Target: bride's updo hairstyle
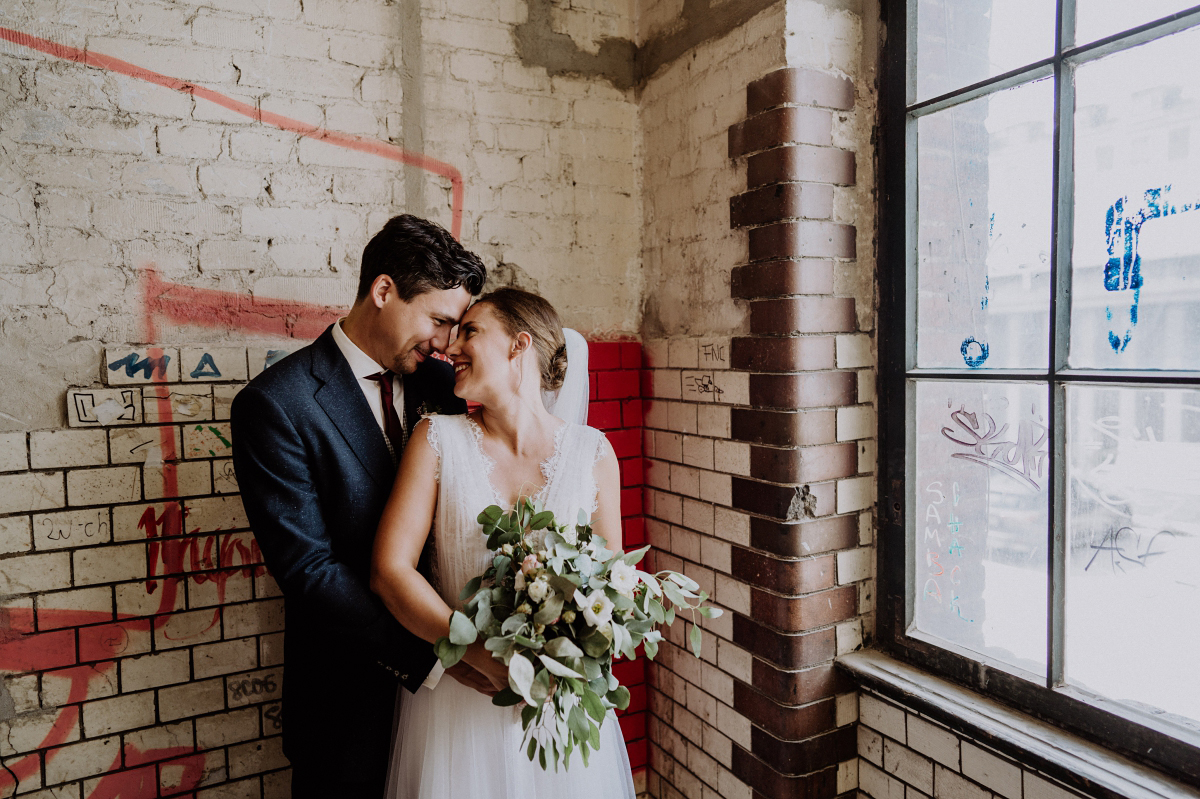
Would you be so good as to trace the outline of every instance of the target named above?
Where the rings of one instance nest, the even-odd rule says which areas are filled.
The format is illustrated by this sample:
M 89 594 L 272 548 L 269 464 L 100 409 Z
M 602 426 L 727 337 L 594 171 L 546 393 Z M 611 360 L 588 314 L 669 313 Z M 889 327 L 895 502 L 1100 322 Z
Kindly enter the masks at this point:
M 553 306 L 541 296 L 516 288 L 507 287 L 495 290 L 482 296 L 476 304 L 488 303 L 511 337 L 515 337 L 522 332 L 527 332 L 531 337 L 537 355 L 542 390 L 553 391 L 561 387 L 567 371 L 567 358 L 565 340 L 560 318 Z

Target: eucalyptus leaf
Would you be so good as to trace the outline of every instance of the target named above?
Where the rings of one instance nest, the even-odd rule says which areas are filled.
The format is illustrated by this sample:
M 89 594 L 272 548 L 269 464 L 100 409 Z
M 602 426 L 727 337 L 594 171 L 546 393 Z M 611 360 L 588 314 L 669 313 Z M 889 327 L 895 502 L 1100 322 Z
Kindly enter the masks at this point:
M 531 684 L 530 695 L 534 701 L 531 704 L 541 705 L 549 696 L 552 683 L 550 674 L 545 668 L 538 670 L 536 677 Z
M 648 658 L 652 660 L 656 657 L 659 647 L 657 642 L 652 640 L 647 639 L 642 642 L 643 650 Z
M 548 641 L 543 648 L 545 652 L 550 655 L 557 658 L 576 657 L 583 657 L 584 653 L 573 641 L 566 637 L 558 637 Z
M 460 611 L 453 611 L 449 626 L 449 638 L 451 643 L 458 645 L 468 645 L 475 642 L 478 636 L 478 632 L 473 621 Z
M 588 741 L 593 749 L 598 751 L 600 746 L 600 730 L 598 725 L 589 722 L 589 734 Z
M 477 522 L 481 524 L 493 524 L 505 514 L 499 506 L 493 504 L 481 511 L 477 518 Z
M 547 598 L 540 609 L 534 614 L 534 621 L 539 624 L 547 625 L 552 623 L 560 617 L 562 612 L 564 602 L 562 595 L 555 593 Z
M 628 708 L 631 696 L 628 688 L 619 685 L 607 693 L 607 698 L 617 709 L 624 710 Z
M 671 581 L 677 584 L 682 588 L 688 591 L 697 591 L 700 587 L 695 581 L 683 574 L 676 572 L 669 572 L 667 578 Z
M 666 596 L 675 606 L 680 607 L 688 606 L 687 600 L 677 586 L 670 582 L 665 582 L 661 585 Z
M 571 732 L 577 740 L 587 740 L 589 736 L 588 722 L 584 713 L 580 706 L 577 705 L 571 708 L 568 717 L 568 725 Z
M 538 658 L 550 673 L 556 676 L 563 677 L 568 677 L 581 678 L 584 676 L 556 660 L 543 654 L 539 654 Z
M 700 628 L 697 624 L 692 624 L 689 636 L 689 640 L 691 648 L 695 656 L 699 659 L 701 651 L 701 633 Z
M 465 654 L 468 646 L 454 645 L 446 636 L 438 639 L 434 646 L 435 655 L 438 657 L 443 667 L 447 669 L 458 663 Z
M 644 557 L 650 548 L 650 544 L 633 551 L 625 553 L 619 558 L 631 566 L 637 565 Z
M 514 706 L 524 701 L 523 697 L 511 689 L 506 687 L 492 697 L 492 704 L 503 707 Z
M 601 676 L 601 667 L 599 663 L 595 658 L 589 657 L 585 657 L 581 658 L 586 678 L 589 682 L 596 680 Z
M 598 696 L 594 692 L 587 690 L 580 695 L 580 700 L 581 704 L 589 715 L 598 722 L 603 722 L 605 714 L 605 707 Z
M 544 511 L 533 514 L 529 524 L 530 529 L 535 530 L 540 530 L 546 528 L 554 519 L 554 514 L 549 511 Z
M 531 761 L 533 761 L 536 755 L 538 743 L 537 739 L 531 737 L 527 749 L 527 758 Z
M 459 598 L 461 600 L 465 600 L 474 595 L 479 589 L 482 581 L 481 577 L 477 576 L 468 581 L 468 582 L 460 593 Z
M 538 704 L 533 700 L 531 693 L 535 675 L 533 663 L 523 655 L 518 654 L 513 657 L 509 664 L 509 684 L 512 690 L 520 695 L 530 705 Z
M 514 613 L 505 619 L 501 627 L 501 632 L 507 635 L 516 633 L 521 630 L 528 620 L 527 615 Z
M 588 513 L 582 508 L 580 508 L 577 517 L 577 527 L 585 527 L 589 525 L 590 517 Z

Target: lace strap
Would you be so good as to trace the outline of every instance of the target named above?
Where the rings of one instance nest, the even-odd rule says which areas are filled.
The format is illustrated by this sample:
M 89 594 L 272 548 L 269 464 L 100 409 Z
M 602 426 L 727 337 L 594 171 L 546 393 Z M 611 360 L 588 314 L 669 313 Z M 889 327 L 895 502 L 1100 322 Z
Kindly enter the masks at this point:
M 435 482 L 440 482 L 440 475 L 442 456 L 440 434 L 440 427 L 441 417 L 436 414 L 429 414 L 423 418 L 428 421 L 426 438 L 429 445 L 435 453 L 436 457 L 436 461 L 434 469 L 434 476 Z
M 596 450 L 593 462 L 593 465 L 598 464 L 608 453 L 613 451 L 611 444 L 608 440 L 606 435 L 601 431 L 590 428 L 596 431 Z

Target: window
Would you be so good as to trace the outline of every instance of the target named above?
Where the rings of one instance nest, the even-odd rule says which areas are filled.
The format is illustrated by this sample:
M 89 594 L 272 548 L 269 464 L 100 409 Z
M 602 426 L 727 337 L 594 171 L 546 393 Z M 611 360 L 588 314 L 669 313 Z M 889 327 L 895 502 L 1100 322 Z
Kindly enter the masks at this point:
M 881 96 L 881 503 L 881 640 L 900 656 L 1192 780 L 1200 777 L 1200 8 L 1172 0 L 910 0 L 890 4 Z

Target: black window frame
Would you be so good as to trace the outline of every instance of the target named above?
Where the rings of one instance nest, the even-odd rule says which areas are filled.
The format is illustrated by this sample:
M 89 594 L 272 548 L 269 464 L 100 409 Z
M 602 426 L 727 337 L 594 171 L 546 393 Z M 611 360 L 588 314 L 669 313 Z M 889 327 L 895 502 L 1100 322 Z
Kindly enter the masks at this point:
M 877 643 L 886 653 L 1157 769 L 1186 783 L 1200 785 L 1200 737 L 1116 702 L 1096 698 L 1066 685 L 1062 675 L 1063 614 L 1065 502 L 1052 500 L 1048 539 L 1050 557 L 1047 604 L 1048 651 L 1056 652 L 1044 685 L 1033 683 L 975 653 L 933 645 L 906 635 L 912 609 L 907 574 L 910 552 L 907 539 L 908 379 L 965 376 L 956 370 L 909 369 L 912 284 L 909 277 L 910 205 L 915 200 L 908 164 L 915 166 L 915 152 L 910 146 L 911 112 L 939 108 L 995 90 L 1028 82 L 1033 74 L 1054 77 L 1053 181 L 1050 326 L 1051 358 L 1048 370 L 975 372 L 971 379 L 1039 379 L 1050 386 L 1050 424 L 1053 435 L 1048 481 L 1055 495 L 1063 496 L 1064 413 L 1062 387 L 1070 382 L 1200 387 L 1200 372 L 1097 372 L 1066 369 L 1065 316 L 1068 303 L 1055 301 L 1069 292 L 1072 196 L 1060 196 L 1061 169 L 1071 169 L 1072 119 L 1073 90 L 1065 93 L 1063 80 L 1080 57 L 1088 60 L 1200 25 L 1200 5 L 1082 46 L 1064 46 L 1064 31 L 1073 31 L 1075 0 L 1056 0 L 1055 55 L 947 94 L 910 104 L 909 29 L 915 27 L 917 0 L 882 0 L 881 11 L 884 33 L 879 76 L 879 134 L 877 139 L 879 335 L 878 356 L 879 457 Z

